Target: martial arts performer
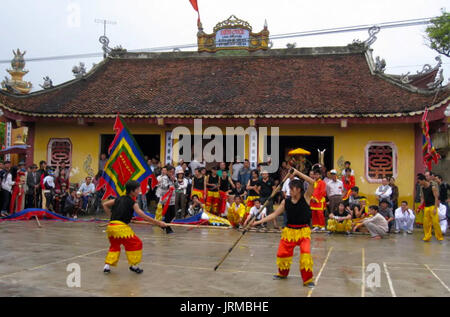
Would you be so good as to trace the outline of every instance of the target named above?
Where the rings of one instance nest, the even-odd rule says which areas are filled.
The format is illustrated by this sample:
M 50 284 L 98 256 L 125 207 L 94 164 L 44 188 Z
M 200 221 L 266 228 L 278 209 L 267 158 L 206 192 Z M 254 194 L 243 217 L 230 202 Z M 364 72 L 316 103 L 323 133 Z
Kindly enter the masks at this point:
M 106 214 L 111 216 L 109 224 L 106 230 L 110 243 L 110 248 L 105 260 L 104 273 L 111 273 L 110 266 L 116 266 L 119 260 L 121 245 L 123 244 L 125 249 L 129 265 L 129 269 L 134 272 L 139 274 L 144 271 L 137 265 L 141 262 L 142 254 L 142 242 L 134 233 L 129 224 L 135 212 L 147 221 L 163 228 L 167 226 L 164 222 L 155 220 L 144 213 L 140 208 L 136 200 L 141 191 L 140 183 L 134 181 L 130 181 L 125 184 L 126 190 L 126 195 L 104 202 L 103 205 Z

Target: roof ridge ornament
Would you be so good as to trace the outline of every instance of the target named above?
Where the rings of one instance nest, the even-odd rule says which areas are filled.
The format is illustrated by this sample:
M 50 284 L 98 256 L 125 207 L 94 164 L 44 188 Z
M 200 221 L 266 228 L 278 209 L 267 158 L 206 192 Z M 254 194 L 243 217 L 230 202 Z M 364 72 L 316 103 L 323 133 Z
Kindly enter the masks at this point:
M 239 19 L 233 14 L 229 17 L 229 18 L 216 24 L 216 25 L 213 29 L 214 33 L 221 29 L 226 28 L 234 28 L 238 27 L 247 29 L 252 32 L 252 28 L 250 24 L 246 21 Z
M 435 57 L 435 59 L 438 63 L 434 68 L 429 64 L 425 64 L 422 69 L 421 71 L 417 71 L 417 74 L 420 75 L 432 72 L 434 70 L 436 70 L 440 68 L 442 64 L 442 60 L 440 56 L 441 55 L 439 55 Z
M 75 65 L 72 69 L 73 74 L 77 80 L 78 79 L 82 78 L 87 74 L 86 70 L 85 65 L 83 62 L 79 62 L 79 66 Z
M 48 89 L 53 88 L 53 84 L 52 81 L 49 76 L 45 76 L 44 78 L 43 76 L 44 81 L 43 85 L 39 84 L 40 87 L 44 89 Z
M 432 90 L 439 88 L 444 80 L 443 71 L 443 69 L 441 69 L 438 74 L 439 74 L 438 78 L 437 76 L 434 82 L 430 83 L 427 84 L 427 87 Z
M 378 73 L 384 73 L 386 67 L 386 63 L 385 59 L 380 59 L 379 55 L 378 57 L 377 55 L 375 62 L 375 66 L 374 71 Z
M 368 29 L 369 37 L 366 41 L 362 42 L 368 47 L 370 47 L 377 39 L 376 34 L 378 34 L 379 33 L 381 29 L 379 26 L 375 25 Z
M 109 42 L 110 44 L 109 38 L 105 35 L 103 35 L 99 37 L 99 41 L 102 45 L 102 49 L 104 53 L 103 57 L 105 58 L 108 56 L 114 57 L 119 56 L 119 57 L 123 55 L 127 52 L 127 50 L 121 47 L 123 46 L 119 45 L 113 48 L 109 47 Z

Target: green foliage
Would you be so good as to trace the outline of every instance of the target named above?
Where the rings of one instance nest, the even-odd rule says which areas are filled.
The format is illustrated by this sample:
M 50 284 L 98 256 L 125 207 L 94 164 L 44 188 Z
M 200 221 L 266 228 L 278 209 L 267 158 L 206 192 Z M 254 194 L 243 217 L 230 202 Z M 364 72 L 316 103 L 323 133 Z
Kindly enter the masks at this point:
M 450 13 L 446 12 L 445 9 L 441 9 L 442 15 L 436 18 L 431 20 L 432 25 L 426 28 L 427 33 L 430 47 L 435 50 L 439 53 L 444 55 L 450 58 Z

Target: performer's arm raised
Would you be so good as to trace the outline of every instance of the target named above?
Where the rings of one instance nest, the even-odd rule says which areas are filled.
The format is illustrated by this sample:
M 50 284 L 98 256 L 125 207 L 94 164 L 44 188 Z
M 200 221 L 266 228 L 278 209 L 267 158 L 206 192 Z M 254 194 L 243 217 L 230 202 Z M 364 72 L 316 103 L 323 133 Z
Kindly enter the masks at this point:
M 263 223 L 268 222 L 274 219 L 280 215 L 285 211 L 285 200 L 283 200 L 276 210 L 268 216 L 258 221 L 253 221 L 255 222 L 251 223 L 251 226 L 255 226 Z
M 167 227 L 167 224 L 164 222 L 156 220 L 146 215 L 139 207 L 138 203 L 135 203 L 133 206 L 134 211 L 141 217 L 145 219 L 146 221 L 158 226 L 162 228 Z
M 312 194 L 314 190 L 314 180 L 308 176 L 295 169 L 292 169 L 295 171 L 291 174 L 298 176 L 308 182 L 310 185 L 304 195 L 305 199 L 309 205 L 311 198 Z

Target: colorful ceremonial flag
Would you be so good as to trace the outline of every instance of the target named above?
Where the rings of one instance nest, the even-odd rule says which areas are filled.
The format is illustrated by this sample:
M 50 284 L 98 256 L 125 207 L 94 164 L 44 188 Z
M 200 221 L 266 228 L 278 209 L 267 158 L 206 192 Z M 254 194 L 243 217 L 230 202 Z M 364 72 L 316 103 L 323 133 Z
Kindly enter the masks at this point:
M 426 108 L 423 116 L 422 119 L 423 145 L 423 148 L 422 146 L 423 154 L 423 160 L 424 164 L 429 171 L 433 170 L 432 169 L 432 165 L 433 161 L 436 165 L 441 157 L 437 152 L 432 144 L 431 138 L 429 134 L 429 125 L 427 119 L 428 111 Z
M 97 186 L 97 191 L 105 186 L 105 192 L 103 199 L 113 196 L 117 197 L 126 194 L 125 184 L 130 180 L 138 181 L 141 185 L 142 194 L 147 193 L 148 179 L 151 178 L 152 182 L 152 189 L 156 184 L 156 179 L 151 169 L 148 165 L 137 143 L 124 122 L 118 114 L 114 126 L 114 130 L 116 134 L 114 139 L 108 150 L 110 156 L 105 165 L 104 170 Z
M 197 24 L 199 27 L 200 23 L 200 18 L 198 6 L 197 0 L 189 0 L 191 4 L 195 11 L 197 11 L 198 15 L 198 19 Z

